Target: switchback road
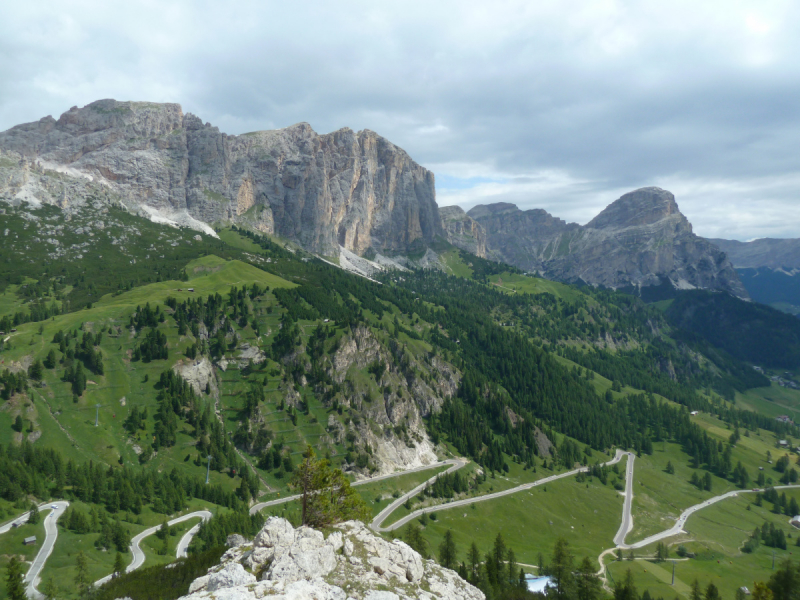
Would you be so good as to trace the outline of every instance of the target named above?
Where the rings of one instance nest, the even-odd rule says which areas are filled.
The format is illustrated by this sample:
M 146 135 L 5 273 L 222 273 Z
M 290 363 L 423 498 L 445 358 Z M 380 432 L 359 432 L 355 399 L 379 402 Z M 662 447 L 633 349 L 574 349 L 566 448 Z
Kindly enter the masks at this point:
M 425 513 L 429 513 L 441 511 L 499 498 L 542 485 L 588 471 L 589 467 L 583 467 L 563 473 L 554 475 L 532 482 L 527 483 L 502 491 L 423 508 L 415 511 L 386 527 L 376 527 L 373 520 L 373 529 L 382 532 L 393 531 Z M 627 453 L 618 449 L 614 458 L 603 464 L 611 465 L 620 461 Z
M 162 525 L 158 525 L 149 528 L 141 532 L 132 538 L 130 548 L 133 558 L 132 562 L 126 567 L 126 573 L 132 572 L 142 566 L 146 557 L 140 546 L 141 542 L 146 538 L 156 533 Z M 211 512 L 203 510 L 193 512 L 168 521 L 168 526 L 172 526 L 179 523 L 195 518 L 201 518 L 204 522 L 213 516 Z M 185 556 L 185 551 L 191 541 L 192 537 L 198 532 L 200 526 L 196 526 L 186 533 L 179 542 L 177 552 L 178 557 Z M 113 577 L 113 573 L 95 582 L 95 586 L 101 586 Z

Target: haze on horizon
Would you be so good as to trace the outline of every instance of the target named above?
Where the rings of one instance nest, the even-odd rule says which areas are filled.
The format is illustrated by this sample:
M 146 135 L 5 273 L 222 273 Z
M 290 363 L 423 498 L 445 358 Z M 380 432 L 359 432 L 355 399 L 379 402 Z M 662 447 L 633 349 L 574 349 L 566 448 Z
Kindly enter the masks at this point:
M 386 8 L 368 2 L 280 4 L 272 2 L 134 1 L 117 6 L 113 3 L 36 1 L 0 5 L 0 131 L 103 98 L 175 102 L 230 134 L 281 127 L 305 120 L 321 133 L 345 127 L 378 131 L 436 174 L 439 205 L 513 202 L 523 209 L 542 208 L 563 219 L 584 224 L 622 193 L 651 184 L 670 190 L 700 236 L 745 240 L 762 237 L 800 237 L 800 157 L 796 150 L 800 121 L 800 38 L 800 5 L 790 2 L 558 2 L 409 2 Z

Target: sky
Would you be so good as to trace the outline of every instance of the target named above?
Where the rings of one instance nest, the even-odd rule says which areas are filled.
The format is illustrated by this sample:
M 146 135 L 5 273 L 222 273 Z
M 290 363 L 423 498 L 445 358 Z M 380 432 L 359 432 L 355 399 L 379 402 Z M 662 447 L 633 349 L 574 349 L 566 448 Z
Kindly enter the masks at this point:
M 785 1 L 549 1 L 305 2 L 169 1 L 86 2 L 32 0 L 0 3 L 0 131 L 103 98 L 176 103 L 230 134 L 285 127 L 305 120 L 320 134 L 346 127 L 374 130 L 406 150 L 419 163 L 435 172 L 439 205 L 512 202 L 524 209 L 542 208 L 563 219 L 583 224 L 626 191 L 652 185 L 670 190 L 700 236 L 745 240 L 763 237 L 800 237 L 800 3 Z

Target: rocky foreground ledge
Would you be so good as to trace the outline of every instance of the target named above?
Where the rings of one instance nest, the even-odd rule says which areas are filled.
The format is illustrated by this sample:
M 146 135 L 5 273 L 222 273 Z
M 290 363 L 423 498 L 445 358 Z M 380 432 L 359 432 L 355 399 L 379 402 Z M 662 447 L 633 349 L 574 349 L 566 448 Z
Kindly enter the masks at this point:
M 431 560 L 426 560 L 401 540 L 389 542 L 375 535 L 359 521 L 349 521 L 336 526 L 325 535 L 320 531 L 307 527 L 294 528 L 286 519 L 271 517 L 253 541 L 248 542 L 241 538 L 221 558 L 220 564 L 192 583 L 188 594 L 180 600 L 245 600 L 267 598 L 277 600 L 485 600 L 485 594 L 463 580 L 454 571 L 443 568 Z

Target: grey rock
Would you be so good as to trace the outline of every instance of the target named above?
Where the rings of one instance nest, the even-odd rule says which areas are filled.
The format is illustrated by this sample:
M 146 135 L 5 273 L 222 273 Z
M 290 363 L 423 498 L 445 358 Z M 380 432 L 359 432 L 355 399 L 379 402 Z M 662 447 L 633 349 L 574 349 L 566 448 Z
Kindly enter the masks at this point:
M 211 592 L 221 589 L 247 585 L 256 582 L 256 577 L 250 573 L 249 574 L 239 562 L 228 562 L 221 570 L 210 575 L 207 581 L 206 589 Z
M 117 200 L 156 219 L 166 219 L 212 232 L 204 223 L 233 222 L 295 241 L 311 251 L 337 256 L 340 246 L 361 255 L 367 250 L 402 252 L 427 245 L 443 233 L 435 199 L 433 174 L 413 161 L 408 154 L 371 130 L 356 132 L 346 128 L 320 136 L 305 122 L 284 129 L 229 136 L 191 114 L 184 114 L 180 105 L 102 100 L 65 112 L 58 120 L 48 117 L 0 133 L 0 149 L 11 158 L 13 174 L 4 178 L 0 194 L 31 202 L 56 204 L 65 209 L 80 205 L 89 185 L 99 197 Z M 44 173 L 58 170 L 73 181 L 49 187 L 41 182 Z
M 723 252 L 706 240 L 695 235 L 689 222 L 680 211 L 672 193 L 659 188 L 647 187 L 628 193 L 610 205 L 585 226 L 565 222 L 540 209 L 521 211 L 515 205 L 504 203 L 476 206 L 468 214 L 485 228 L 487 235 L 487 256 L 507 262 L 524 270 L 537 272 L 549 278 L 574 283 L 585 283 L 613 288 L 636 288 L 655 285 L 668 281 L 677 289 L 698 288 L 724 290 L 744 299 L 748 295 L 732 265 Z
M 226 540 L 226 544 L 228 547 L 235 548 L 243 545 L 247 543 L 246 538 L 239 534 L 230 534 Z
M 402 598 L 426 598 L 432 600 L 484 600 L 484 595 L 453 572 L 424 559 L 404 543 L 397 540 L 390 542 L 375 535 L 362 523 L 353 521 L 341 524 L 326 538 L 321 532 L 305 527 L 294 529 L 286 520 L 271 517 L 256 537 L 258 545 L 244 559 L 242 554 L 225 553 L 221 566 L 212 567 L 209 574 L 194 581 L 185 600 L 253 600 L 258 598 L 336 600 L 398 600 Z M 255 578 L 244 570 L 240 561 L 250 570 L 262 573 L 262 581 L 254 582 Z M 268 555 L 263 561 L 253 557 Z
M 461 249 L 476 255 L 482 258 L 486 258 L 486 232 L 483 226 L 465 213 L 460 206 L 446 206 L 439 209 L 442 225 L 448 242 Z

